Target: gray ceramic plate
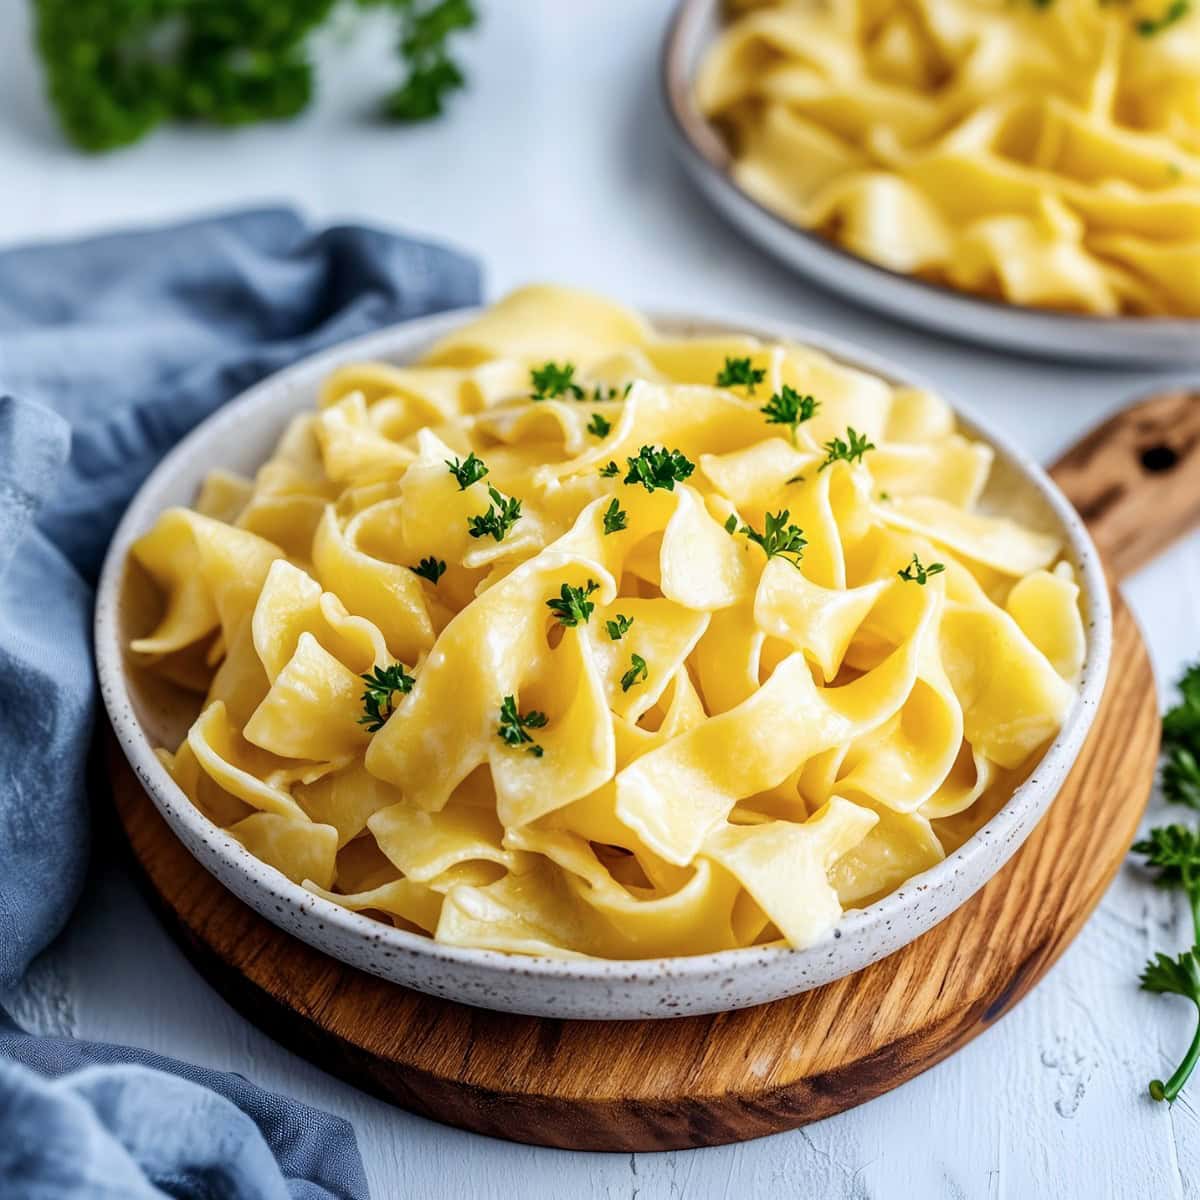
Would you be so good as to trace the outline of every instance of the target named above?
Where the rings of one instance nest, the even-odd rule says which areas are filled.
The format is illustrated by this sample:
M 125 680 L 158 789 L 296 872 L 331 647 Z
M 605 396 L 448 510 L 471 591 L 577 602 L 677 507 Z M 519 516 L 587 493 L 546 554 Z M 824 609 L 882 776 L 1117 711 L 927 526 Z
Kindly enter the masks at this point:
M 807 949 L 760 947 L 701 956 L 629 961 L 535 958 L 447 946 L 347 910 L 307 892 L 252 855 L 193 806 L 154 756 L 153 746 L 177 746 L 197 712 L 197 698 L 133 666 L 126 651 L 129 641 L 153 627 L 158 603 L 146 576 L 127 562 L 129 547 L 170 505 L 190 505 L 206 473 L 218 466 L 250 475 L 268 456 L 290 417 L 314 408 L 320 381 L 340 364 L 357 360 L 411 361 L 448 330 L 477 314 L 469 310 L 403 324 L 336 347 L 267 379 L 227 405 L 183 440 L 146 480 L 119 525 L 106 558 L 98 593 L 95 628 L 96 656 L 103 699 L 121 747 L 162 816 L 194 856 L 235 894 L 274 924 L 334 957 L 402 985 L 482 1007 L 561 1018 L 644 1018 L 724 1011 L 788 996 L 848 975 L 902 947 L 955 910 L 1004 865 L 1052 802 L 1087 735 L 1103 689 L 1111 648 L 1111 614 L 1104 576 L 1095 548 L 1077 514 L 1041 469 L 977 418 L 960 415 L 963 427 L 996 448 L 996 466 L 982 504 L 1061 537 L 1079 578 L 1088 626 L 1088 648 L 1081 691 L 1061 731 L 1029 778 L 984 828 L 945 860 L 870 907 L 849 911 L 828 937 Z M 661 316 L 654 323 L 666 333 L 692 335 L 734 330 L 813 346 L 896 383 L 921 384 L 907 372 L 858 349 L 807 329 L 727 319 Z
M 662 83 L 677 150 L 688 173 L 714 206 L 745 234 L 790 267 L 852 301 L 910 323 L 969 340 L 1043 356 L 1101 362 L 1132 362 L 1172 365 L 1200 363 L 1200 320 L 1161 318 L 1102 317 L 1068 314 L 1015 305 L 975 296 L 880 267 L 787 220 L 760 204 L 732 179 L 728 147 L 694 105 L 692 83 L 704 54 L 720 31 L 721 0 L 682 0 L 668 29 L 661 59 Z

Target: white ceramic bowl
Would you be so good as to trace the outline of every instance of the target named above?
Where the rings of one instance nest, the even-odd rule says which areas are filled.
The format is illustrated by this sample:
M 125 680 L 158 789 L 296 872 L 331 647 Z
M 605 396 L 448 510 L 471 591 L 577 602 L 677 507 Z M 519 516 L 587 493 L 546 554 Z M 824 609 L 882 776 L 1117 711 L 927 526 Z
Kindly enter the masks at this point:
M 1077 315 L 1018 305 L 973 295 L 878 266 L 793 223 L 761 204 L 735 182 L 730 172 L 731 158 L 724 141 L 695 106 L 692 87 L 700 62 L 722 28 L 722 0 L 681 0 L 665 37 L 661 59 L 661 80 L 677 151 L 693 181 L 723 215 L 769 253 L 802 274 L 853 301 L 906 322 L 989 345 L 1048 357 L 1100 362 L 1138 362 L 1164 365 L 1200 363 L 1200 320 L 1177 318 L 1144 318 Z
M 336 366 L 359 359 L 408 362 L 450 329 L 477 314 L 471 309 L 399 325 L 327 350 L 265 380 L 223 408 L 183 440 L 146 480 L 120 523 L 107 555 L 98 592 L 94 638 L 102 696 L 121 747 L 162 816 L 195 857 L 238 897 L 279 927 L 344 962 L 405 986 L 486 1008 L 561 1018 L 619 1019 L 673 1016 L 736 1009 L 788 996 L 848 975 L 904 946 L 962 904 L 1007 861 L 1051 803 L 1083 743 L 1101 695 L 1111 648 L 1111 611 L 1100 559 L 1079 517 L 1041 469 L 975 417 L 960 417 L 965 428 L 997 449 L 996 464 L 984 502 L 1062 537 L 1080 579 L 1089 635 L 1081 692 L 1063 727 L 1028 780 L 980 831 L 938 865 L 866 909 L 850 911 L 827 937 L 809 949 L 753 948 L 692 957 L 624 961 L 535 958 L 448 946 L 367 918 L 312 895 L 252 855 L 193 806 L 153 755 L 154 745 L 176 746 L 197 712 L 197 699 L 131 664 L 125 647 L 152 624 L 154 599 L 144 573 L 126 564 L 129 548 L 167 506 L 191 504 L 206 472 L 218 466 L 249 474 L 268 456 L 289 418 L 314 406 L 320 381 Z M 901 369 L 811 330 L 754 322 L 662 316 L 655 321 L 662 330 L 684 335 L 733 330 L 812 345 L 897 383 L 920 383 Z

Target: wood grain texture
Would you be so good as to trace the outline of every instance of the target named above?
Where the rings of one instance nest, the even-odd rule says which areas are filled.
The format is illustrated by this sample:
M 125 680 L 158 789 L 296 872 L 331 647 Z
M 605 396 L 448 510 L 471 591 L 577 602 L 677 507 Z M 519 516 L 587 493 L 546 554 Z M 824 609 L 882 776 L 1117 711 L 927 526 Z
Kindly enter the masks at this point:
M 1047 817 L 1006 868 L 951 917 L 899 952 L 855 975 L 789 1000 L 722 1015 L 645 1022 L 566 1022 L 492 1013 L 423 996 L 354 970 L 290 938 L 233 897 L 192 858 L 166 827 L 114 744 L 109 753 L 118 812 L 159 907 L 202 974 L 239 1010 L 297 1052 L 363 1088 L 422 1115 L 494 1136 L 573 1149 L 653 1150 L 711 1145 L 752 1138 L 815 1121 L 879 1095 L 926 1069 L 987 1028 L 1025 994 L 1057 958 L 1094 907 L 1125 855 L 1149 792 L 1158 746 L 1158 714 L 1151 667 L 1129 611 L 1118 602 L 1112 679 L 1084 752 Z
M 1178 391 L 1157 394 L 1126 408 L 1095 429 L 1066 454 L 1054 468 L 1054 476 L 1084 518 L 1112 574 L 1119 579 L 1127 577 L 1200 522 L 1200 392 Z

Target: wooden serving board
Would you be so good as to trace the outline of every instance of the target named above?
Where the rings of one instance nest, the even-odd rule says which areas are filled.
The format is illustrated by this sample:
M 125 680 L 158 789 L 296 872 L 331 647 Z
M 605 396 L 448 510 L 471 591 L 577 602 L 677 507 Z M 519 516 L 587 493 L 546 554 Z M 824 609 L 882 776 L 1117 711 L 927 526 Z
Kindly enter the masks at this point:
M 156 906 L 203 976 L 244 1015 L 290 1048 L 365 1090 L 439 1121 L 512 1140 L 583 1150 L 642 1151 L 724 1144 L 796 1127 L 869 1100 L 935 1064 L 998 1020 L 1046 973 L 1094 908 L 1128 851 L 1153 781 L 1160 733 L 1154 677 L 1130 611 L 1117 597 L 1110 680 L 1089 740 L 1049 813 L 1009 864 L 968 903 L 906 948 L 855 975 L 788 1000 L 720 1015 L 637 1022 L 571 1022 L 488 1012 L 412 992 L 344 965 L 283 933 L 240 902 L 194 860 L 163 822 L 110 736 L 108 760 L 118 815 Z M 1104 425 L 1055 466 L 1054 475 L 1086 516 L 1116 577 L 1127 574 L 1200 518 L 1200 396 L 1153 397 Z

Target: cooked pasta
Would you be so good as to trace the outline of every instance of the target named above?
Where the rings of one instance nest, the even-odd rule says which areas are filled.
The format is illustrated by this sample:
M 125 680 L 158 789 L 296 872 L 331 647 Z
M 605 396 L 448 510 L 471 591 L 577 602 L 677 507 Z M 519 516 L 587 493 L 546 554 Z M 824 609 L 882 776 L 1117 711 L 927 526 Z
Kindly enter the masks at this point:
M 530 954 L 630 957 L 695 954 L 779 940 L 805 947 L 829 931 L 846 907 L 865 905 L 932 865 L 1005 798 L 1058 729 L 1074 697 L 1085 645 L 1076 584 L 1056 538 L 979 509 L 993 454 L 957 430 L 949 408 L 930 392 L 891 385 L 811 349 L 734 334 L 688 339 L 660 335 L 638 315 L 582 293 L 535 286 L 518 292 L 442 339 L 414 366 L 369 361 L 336 369 L 322 387 L 319 411 L 296 417 L 254 480 L 214 473 L 191 510 L 168 509 L 131 552 L 162 598 L 161 618 L 131 645 L 135 661 L 204 696 L 184 743 L 160 757 L 183 792 L 251 852 L 322 897 L 450 944 Z
M 704 63 L 695 87 L 699 107 L 727 136 L 734 155 L 732 176 L 746 192 L 793 223 L 828 236 L 854 253 L 887 268 L 1016 304 L 1095 314 L 1200 316 L 1200 6 L 1177 0 L 741 0 Z

